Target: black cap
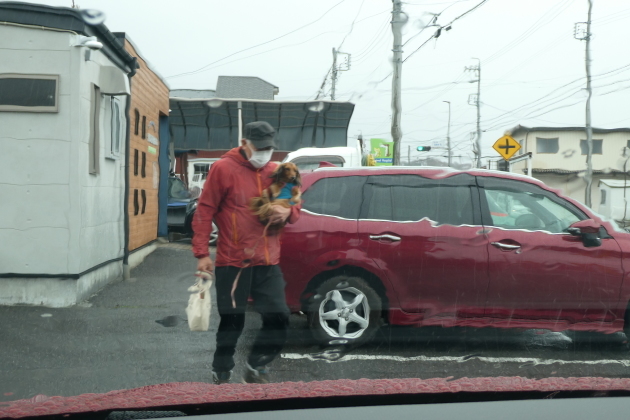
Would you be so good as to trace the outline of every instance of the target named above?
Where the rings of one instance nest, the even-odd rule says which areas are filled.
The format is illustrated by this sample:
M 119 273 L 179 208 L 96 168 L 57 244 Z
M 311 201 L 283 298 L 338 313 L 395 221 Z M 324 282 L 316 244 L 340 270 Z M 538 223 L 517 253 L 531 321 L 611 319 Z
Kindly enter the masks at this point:
M 276 132 L 274 128 L 268 123 L 264 121 L 255 121 L 245 125 L 244 137 L 252 142 L 257 149 L 271 147 L 278 148 L 274 140 Z

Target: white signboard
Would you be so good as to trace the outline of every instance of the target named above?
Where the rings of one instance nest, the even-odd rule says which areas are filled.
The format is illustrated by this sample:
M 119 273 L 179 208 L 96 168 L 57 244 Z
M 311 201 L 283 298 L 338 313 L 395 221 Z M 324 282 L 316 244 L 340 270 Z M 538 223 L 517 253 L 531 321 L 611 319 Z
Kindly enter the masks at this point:
M 158 139 L 154 136 L 150 134 L 148 134 L 148 139 L 149 143 L 150 143 L 157 146 L 159 145 L 159 143 Z

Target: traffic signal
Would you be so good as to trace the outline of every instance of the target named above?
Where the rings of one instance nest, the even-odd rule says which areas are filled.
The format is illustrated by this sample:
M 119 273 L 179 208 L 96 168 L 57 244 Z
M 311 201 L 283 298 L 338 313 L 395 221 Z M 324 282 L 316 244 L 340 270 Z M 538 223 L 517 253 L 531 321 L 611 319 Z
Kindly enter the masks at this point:
M 424 151 L 429 151 L 431 150 L 431 146 L 418 146 L 417 149 L 417 151 L 426 152 Z

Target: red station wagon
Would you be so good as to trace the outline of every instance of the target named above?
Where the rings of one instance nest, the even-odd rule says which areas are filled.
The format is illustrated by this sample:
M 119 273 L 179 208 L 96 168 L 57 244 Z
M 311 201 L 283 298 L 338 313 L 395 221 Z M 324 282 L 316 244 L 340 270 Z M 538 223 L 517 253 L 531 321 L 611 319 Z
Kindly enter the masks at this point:
M 443 168 L 372 167 L 368 168 L 323 168 L 303 176 L 303 213 L 296 224 L 287 226 L 283 235 L 281 264 L 287 285 L 287 300 L 292 310 L 306 312 L 314 336 L 323 344 L 360 344 L 368 340 L 384 321 L 393 325 L 422 326 L 452 326 L 586 330 L 610 333 L 621 331 L 628 324 L 626 311 L 630 298 L 630 235 L 613 222 L 604 220 L 583 205 L 531 178 L 510 173 L 479 170 L 459 171 Z

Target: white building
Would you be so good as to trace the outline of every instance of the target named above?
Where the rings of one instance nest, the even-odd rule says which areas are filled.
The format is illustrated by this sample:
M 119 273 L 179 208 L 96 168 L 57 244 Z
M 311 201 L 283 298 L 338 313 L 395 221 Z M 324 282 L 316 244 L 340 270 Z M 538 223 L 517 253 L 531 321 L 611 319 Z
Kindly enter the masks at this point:
M 521 149 L 517 152 L 516 157 L 526 153 L 531 153 L 532 157 L 531 162 L 532 176 L 552 187 L 562 190 L 564 194 L 584 203 L 586 184 L 584 180 L 584 175 L 586 168 L 586 133 L 584 127 L 525 127 L 520 125 L 507 132 L 521 145 Z M 626 160 L 624 149 L 630 145 L 630 128 L 602 129 L 593 127 L 593 152 L 592 157 L 593 171 L 592 194 L 592 208 L 598 212 L 601 200 L 599 184 L 602 179 L 623 179 L 624 167 Z M 520 161 L 512 165 L 512 172 L 527 173 L 527 161 Z M 630 162 L 627 169 L 630 170 Z
M 86 24 L 78 10 L 21 3 L 0 3 L 0 95 L 0 241 L 0 304 L 33 304 L 60 307 L 74 304 L 88 297 L 108 283 L 122 277 L 125 240 L 123 205 L 125 192 L 125 147 L 128 130 L 126 109 L 129 92 L 129 77 L 136 68 L 136 61 L 103 25 L 93 26 Z

